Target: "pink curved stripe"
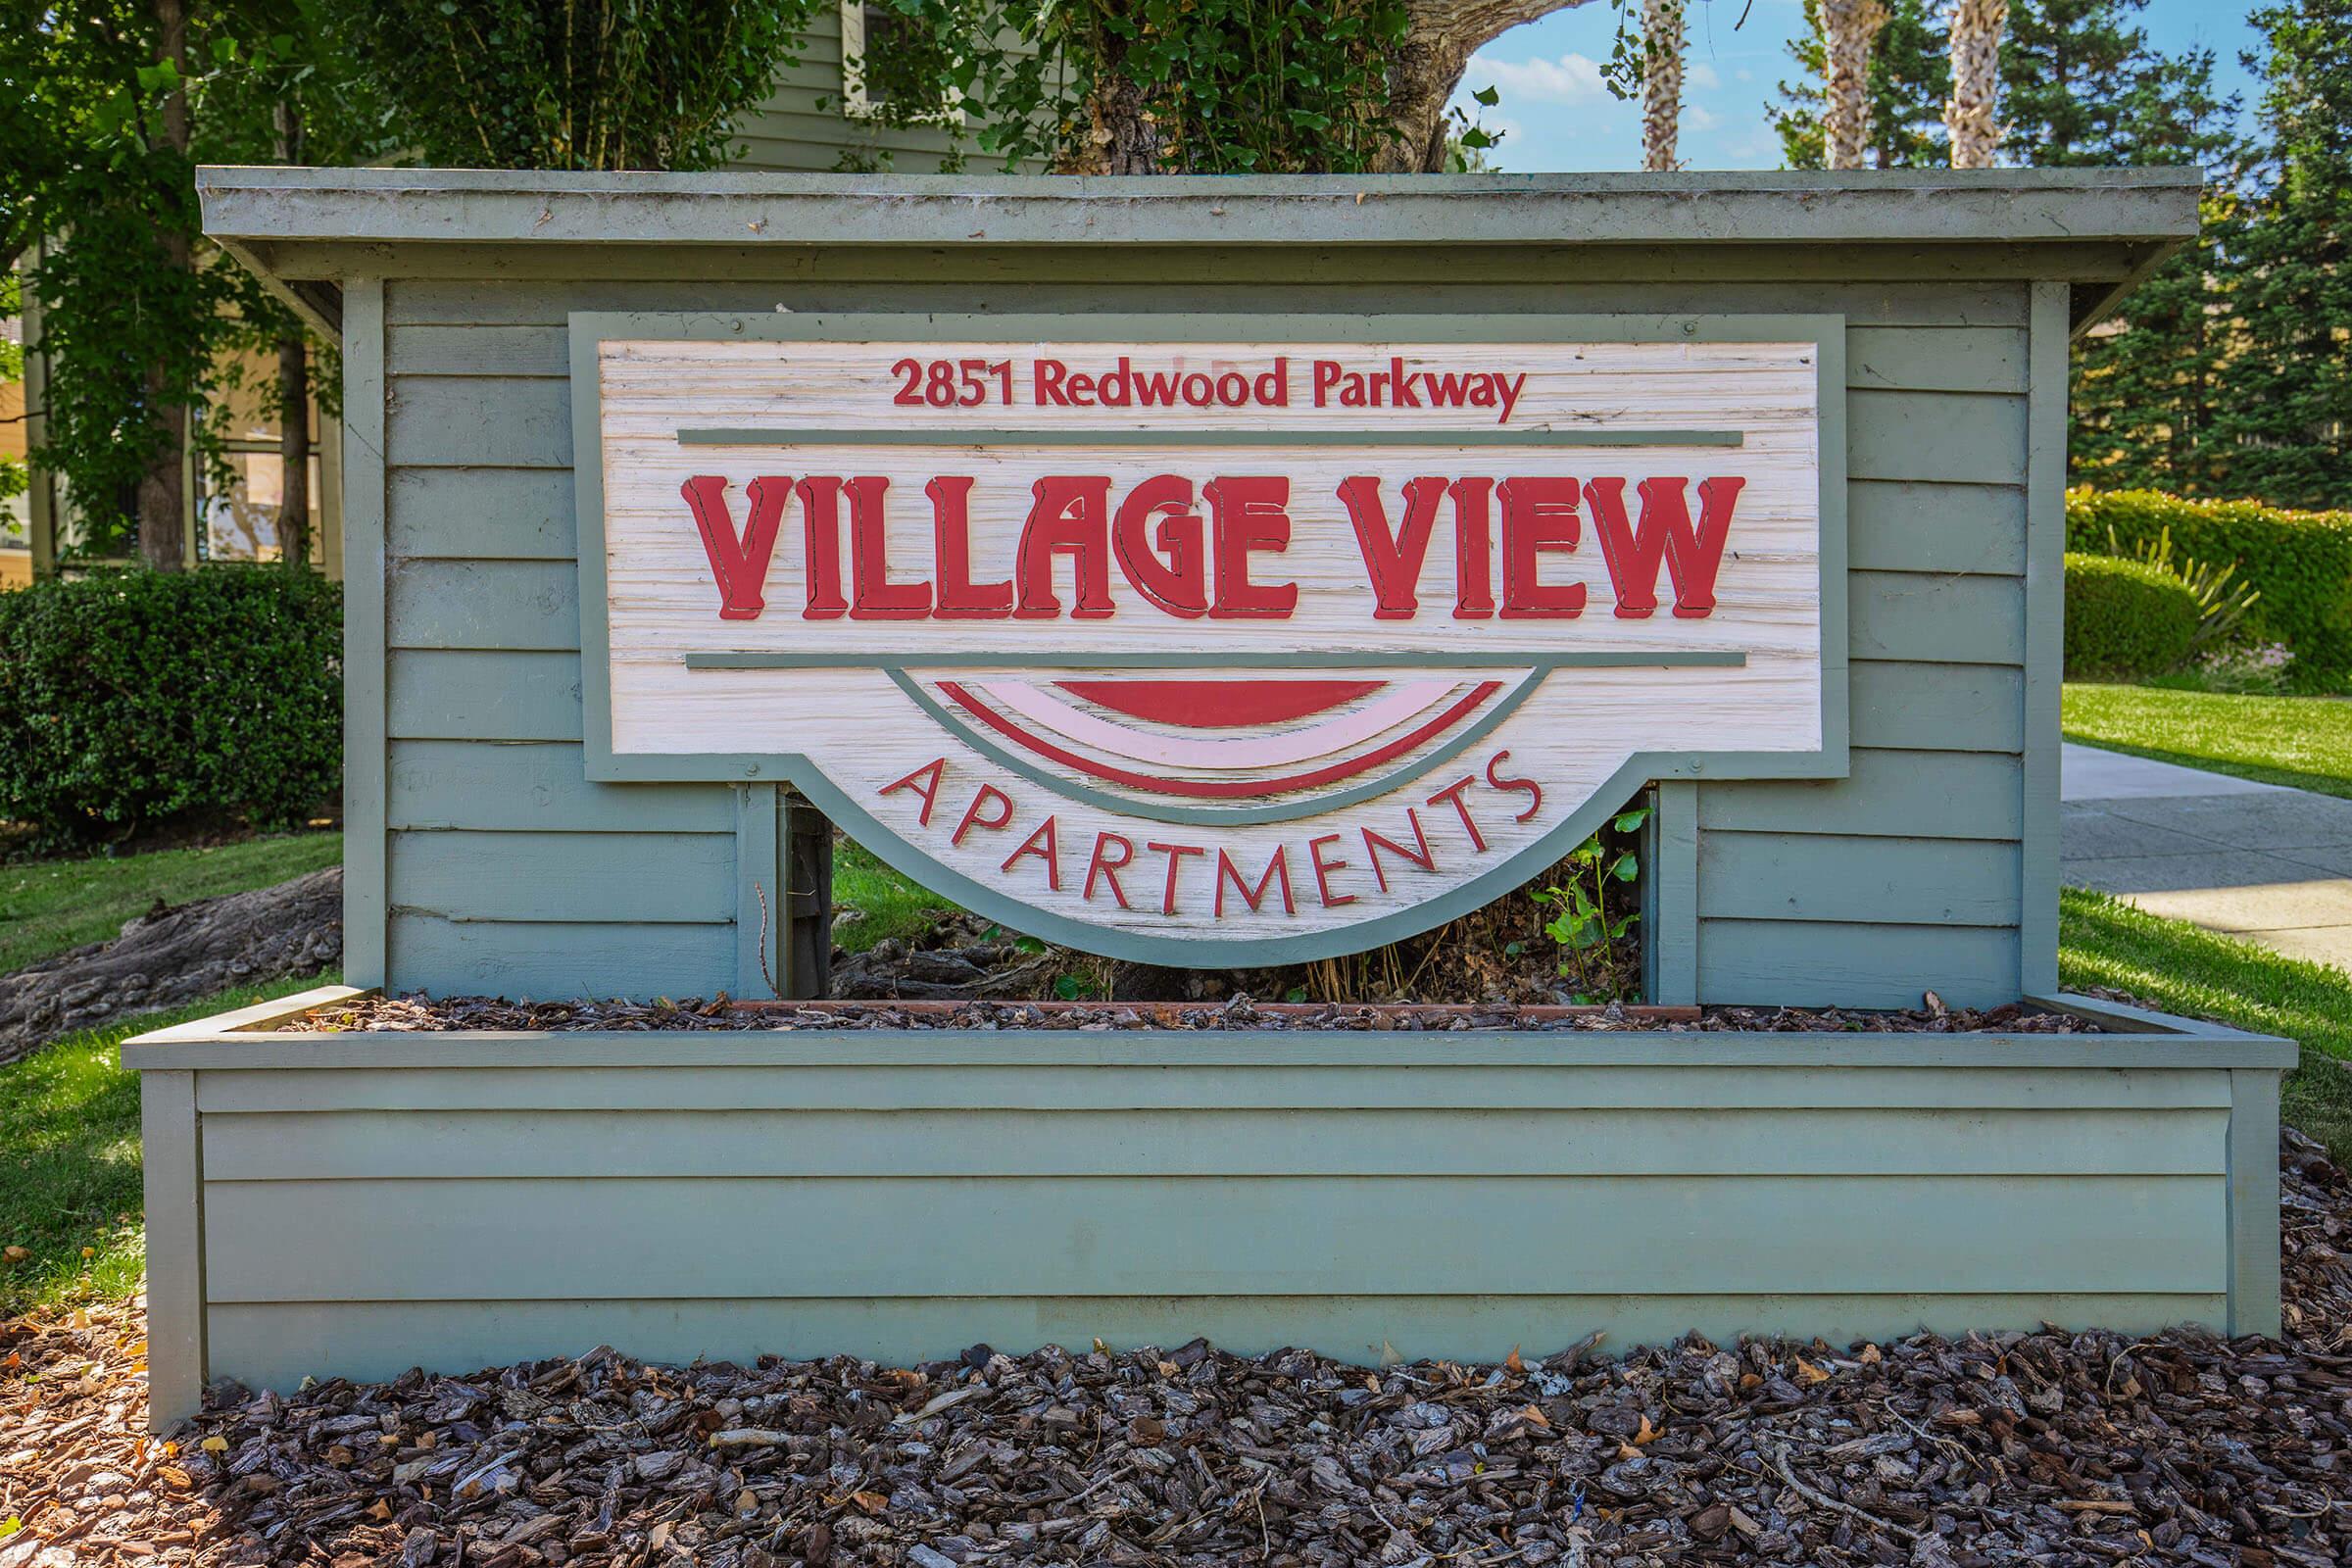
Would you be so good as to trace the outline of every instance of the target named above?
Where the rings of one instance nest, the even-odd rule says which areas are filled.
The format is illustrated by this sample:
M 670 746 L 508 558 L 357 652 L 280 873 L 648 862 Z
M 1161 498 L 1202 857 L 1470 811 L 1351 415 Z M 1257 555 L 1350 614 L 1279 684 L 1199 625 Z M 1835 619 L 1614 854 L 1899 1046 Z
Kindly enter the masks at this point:
M 1109 766 L 1072 753 L 1023 729 L 1011 719 L 991 710 L 959 682 L 940 681 L 939 690 L 986 725 L 1035 753 L 1098 778 L 1148 792 L 1193 798 L 1229 800 L 1266 797 L 1339 781 L 1368 770 L 1455 726 L 1494 696 L 1506 683 L 1489 679 L 1427 723 L 1368 753 L 1302 773 L 1268 779 L 1219 780 L 1160 778 Z
M 1022 682 L 994 680 L 979 684 L 1004 708 L 1071 741 L 1132 760 L 1191 768 L 1259 768 L 1290 765 L 1344 751 L 1409 722 L 1453 690 L 1452 682 L 1424 681 L 1404 683 L 1377 702 L 1328 721 L 1298 730 L 1244 737 L 1211 738 L 1168 735 L 1115 724 L 1066 704 L 1036 686 Z

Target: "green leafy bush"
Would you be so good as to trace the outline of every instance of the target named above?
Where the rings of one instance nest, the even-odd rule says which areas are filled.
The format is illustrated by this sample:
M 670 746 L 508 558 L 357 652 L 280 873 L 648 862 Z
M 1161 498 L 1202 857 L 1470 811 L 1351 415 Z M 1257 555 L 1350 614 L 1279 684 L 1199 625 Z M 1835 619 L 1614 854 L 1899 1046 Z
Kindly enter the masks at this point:
M 2068 674 L 2134 678 L 2166 673 L 2186 662 L 2203 612 L 2194 591 L 2170 572 L 2144 562 L 2100 555 L 2069 553 L 2065 558 L 2065 666 Z
M 49 842 L 84 841 L 126 833 L 141 824 L 187 813 L 232 817 L 270 827 L 305 818 L 336 785 L 341 769 L 341 595 L 338 587 L 314 573 L 273 566 L 211 566 L 191 572 L 109 571 L 0 594 L 0 816 L 36 824 Z
M 2126 550 L 2153 549 L 2166 534 L 2182 555 L 2219 565 L 2235 564 L 2238 579 L 2260 594 L 2244 617 L 2243 632 L 2254 641 L 2283 643 L 2295 653 L 2299 675 L 2335 676 L 2352 670 L 2352 512 L 2297 513 L 2247 502 L 2189 501 L 2150 491 L 2098 492 L 2076 489 L 2068 494 L 2068 549 L 2088 552 L 2109 551 L 2112 540 Z

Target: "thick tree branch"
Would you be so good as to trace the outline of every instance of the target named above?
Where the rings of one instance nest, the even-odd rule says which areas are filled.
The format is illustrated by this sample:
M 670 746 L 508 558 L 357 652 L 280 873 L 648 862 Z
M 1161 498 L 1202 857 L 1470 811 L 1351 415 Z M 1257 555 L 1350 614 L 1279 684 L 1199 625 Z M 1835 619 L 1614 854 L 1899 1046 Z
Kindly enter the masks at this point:
M 1586 0 L 1410 0 L 1408 36 L 1391 55 L 1389 109 L 1400 136 L 1377 166 L 1380 172 L 1443 172 L 1446 165 L 1446 106 L 1475 51 L 1513 26 L 1590 2 Z

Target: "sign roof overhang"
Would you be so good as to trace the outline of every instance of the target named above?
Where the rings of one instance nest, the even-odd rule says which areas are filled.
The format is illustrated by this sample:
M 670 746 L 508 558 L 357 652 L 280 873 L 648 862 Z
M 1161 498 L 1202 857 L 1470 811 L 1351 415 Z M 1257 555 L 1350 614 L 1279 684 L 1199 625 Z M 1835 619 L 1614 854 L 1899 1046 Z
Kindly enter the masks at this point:
M 1046 245 L 1126 247 L 1758 247 L 1820 252 L 1824 247 L 1908 247 L 1912 277 L 1955 277 L 1951 252 L 1996 250 L 1995 268 L 2010 277 L 2064 277 L 2075 284 L 2075 325 L 2093 321 L 2125 289 L 2196 234 L 2201 174 L 2195 168 L 1428 175 L 1151 176 L 1129 177 L 514 172 L 207 166 L 197 174 L 206 232 L 323 326 L 337 326 L 339 279 L 364 270 L 396 276 L 445 265 L 449 247 L 544 254 L 571 248 L 725 247 L 744 252 L 748 276 L 765 254 L 888 244 L 953 251 Z

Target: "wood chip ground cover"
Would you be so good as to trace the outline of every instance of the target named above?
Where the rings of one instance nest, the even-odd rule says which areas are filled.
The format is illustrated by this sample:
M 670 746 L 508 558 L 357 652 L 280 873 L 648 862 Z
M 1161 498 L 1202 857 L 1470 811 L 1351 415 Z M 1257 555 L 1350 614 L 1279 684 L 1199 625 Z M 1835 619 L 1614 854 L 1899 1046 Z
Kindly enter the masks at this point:
M 2098 1331 L 1857 1345 L 1685 1342 L 1613 1359 L 1594 1344 L 1490 1367 L 1422 1362 L 1364 1369 L 1292 1350 L 1244 1359 L 1201 1346 L 1003 1354 L 976 1346 L 960 1359 L 904 1370 L 845 1359 L 655 1368 L 605 1350 L 459 1377 L 412 1374 L 388 1385 L 317 1384 L 289 1396 L 215 1390 L 216 1407 L 167 1443 L 145 1438 L 141 1323 L 133 1307 L 11 1323 L 0 1338 L 0 1568 L 136 1563 L 429 1568 L 1077 1564 L 1570 1568 L 1671 1563 L 2198 1565 L 2202 1568 L 2331 1568 L 2352 1557 L 2352 1179 L 2291 1131 L 2282 1146 L 2286 1341 L 2224 1341 L 2190 1330 L 2134 1339 Z
M 510 1001 L 488 998 L 365 997 L 315 1010 L 280 1026 L 289 1032 L 584 1031 L 871 1029 L 1064 1030 L 1437 1030 L 1508 1029 L 1544 1032 L 1605 1030 L 1926 1033 L 2097 1033 L 2097 1025 L 2077 1015 L 2013 1004 L 1987 1009 L 1948 1008 L 1930 997 L 1931 1004 L 1909 1010 L 1710 1007 L 1664 1017 L 1642 1008 L 1614 1005 L 1586 1011 L 1494 1004 L 1413 1006 L 1339 1004 L 1258 1004 L 1244 996 L 1223 1004 L 827 1002 L 788 1007 L 763 1003 L 756 1011 L 731 1006 L 725 998 L 677 1002 Z

